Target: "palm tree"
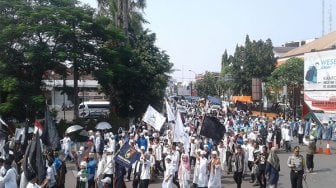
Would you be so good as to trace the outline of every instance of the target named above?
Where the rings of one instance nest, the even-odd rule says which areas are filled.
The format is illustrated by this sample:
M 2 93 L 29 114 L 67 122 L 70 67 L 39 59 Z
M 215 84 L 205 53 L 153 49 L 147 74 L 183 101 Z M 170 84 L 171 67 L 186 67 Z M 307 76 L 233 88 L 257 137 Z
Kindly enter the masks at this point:
M 98 11 L 99 15 L 109 16 L 113 20 L 117 27 L 122 28 L 127 36 L 129 36 L 130 28 L 130 26 L 132 31 L 137 30 L 141 28 L 142 28 L 142 23 L 146 22 L 142 15 L 143 11 L 146 6 L 146 0 L 97 0 L 98 6 Z

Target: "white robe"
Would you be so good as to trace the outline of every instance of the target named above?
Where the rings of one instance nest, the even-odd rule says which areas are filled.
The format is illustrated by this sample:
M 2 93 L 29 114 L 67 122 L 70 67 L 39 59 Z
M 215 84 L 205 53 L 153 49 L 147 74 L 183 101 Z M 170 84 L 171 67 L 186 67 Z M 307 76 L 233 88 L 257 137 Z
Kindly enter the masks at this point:
M 164 173 L 164 178 L 162 184 L 162 188 L 173 188 L 173 181 L 172 183 L 174 174 L 175 169 L 174 171 L 174 166 L 171 164 L 166 164 L 166 171 Z M 169 180 L 167 182 L 166 179 L 170 176 L 171 176 Z
M 219 165 L 214 165 L 216 166 L 212 166 L 210 172 L 209 180 L 208 184 L 208 188 L 221 188 L 221 166 Z
M 200 164 L 198 177 L 198 181 L 197 183 L 198 187 L 207 187 L 208 183 L 208 171 L 207 167 L 208 161 L 206 158 L 201 158 L 200 160 Z
M 182 173 L 178 175 L 180 176 L 178 177 L 179 179 L 180 188 L 190 188 L 188 181 L 190 180 L 190 171 L 185 168 L 182 166 L 180 166 L 181 170 L 180 168 L 179 173 Z
M 219 147 L 218 147 L 220 162 L 221 160 L 221 166 L 222 170 L 225 170 L 225 167 L 226 163 L 225 165 L 226 157 L 226 149 L 224 145 L 223 148 Z
M 198 177 L 199 171 L 200 161 L 197 159 L 196 159 L 194 171 L 193 179 L 193 183 L 196 184 L 198 183 Z

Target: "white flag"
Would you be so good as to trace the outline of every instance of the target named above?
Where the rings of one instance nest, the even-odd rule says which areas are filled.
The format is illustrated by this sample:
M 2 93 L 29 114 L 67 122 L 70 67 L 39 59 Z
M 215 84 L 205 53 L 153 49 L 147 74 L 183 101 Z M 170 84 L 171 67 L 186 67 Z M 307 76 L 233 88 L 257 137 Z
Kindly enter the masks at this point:
M 170 105 L 169 104 L 167 100 L 165 100 L 166 108 L 167 115 L 168 121 L 168 122 L 175 121 L 175 117 L 172 110 Z
M 143 121 L 150 125 L 155 129 L 158 131 L 160 131 L 161 128 L 166 120 L 166 118 L 158 112 L 150 105 L 149 105 L 146 111 L 146 112 L 143 117 L 142 121 Z
M 180 113 L 181 112 L 177 111 L 176 122 L 174 128 L 174 130 L 173 135 L 174 133 L 173 141 L 175 142 L 179 142 L 183 144 L 184 150 L 185 151 L 189 151 L 189 137 L 187 131 L 186 133 L 186 129 L 183 124 Z
M 176 121 L 175 124 L 173 134 L 174 137 L 173 141 L 176 142 L 184 143 L 184 137 L 185 129 L 182 121 L 181 116 L 179 111 L 177 111 Z

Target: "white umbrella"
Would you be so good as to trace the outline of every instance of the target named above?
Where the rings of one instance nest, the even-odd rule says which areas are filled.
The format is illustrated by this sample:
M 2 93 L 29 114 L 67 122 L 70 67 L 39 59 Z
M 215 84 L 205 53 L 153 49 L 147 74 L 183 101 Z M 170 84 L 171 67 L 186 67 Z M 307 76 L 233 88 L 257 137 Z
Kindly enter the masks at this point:
M 67 134 L 75 132 L 83 129 L 83 127 L 79 125 L 73 125 L 69 127 L 68 127 L 65 132 Z
M 106 122 L 100 122 L 96 125 L 96 129 L 98 130 L 102 130 L 111 129 L 112 127 L 110 123 Z

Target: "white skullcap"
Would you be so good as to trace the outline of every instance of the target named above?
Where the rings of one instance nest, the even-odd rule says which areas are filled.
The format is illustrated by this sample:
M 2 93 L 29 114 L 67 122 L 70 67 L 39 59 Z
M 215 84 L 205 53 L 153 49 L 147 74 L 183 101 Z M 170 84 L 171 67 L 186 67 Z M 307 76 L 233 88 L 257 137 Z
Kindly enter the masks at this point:
M 80 164 L 80 166 L 85 167 L 87 167 L 87 162 L 86 161 L 82 161 Z
M 143 146 L 140 147 L 141 150 L 145 150 L 145 147 Z
M 216 151 L 212 151 L 211 154 L 213 155 L 217 155 L 217 152 Z

